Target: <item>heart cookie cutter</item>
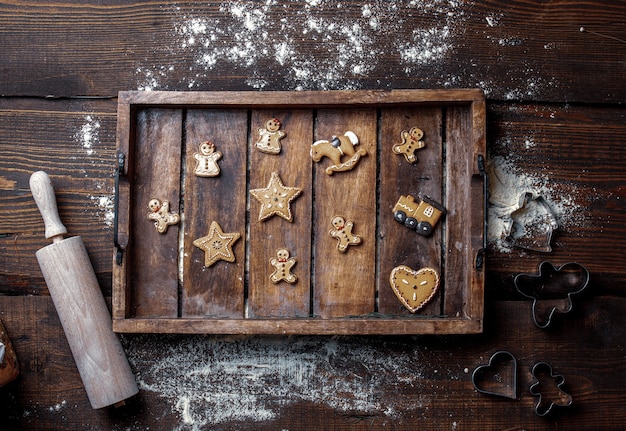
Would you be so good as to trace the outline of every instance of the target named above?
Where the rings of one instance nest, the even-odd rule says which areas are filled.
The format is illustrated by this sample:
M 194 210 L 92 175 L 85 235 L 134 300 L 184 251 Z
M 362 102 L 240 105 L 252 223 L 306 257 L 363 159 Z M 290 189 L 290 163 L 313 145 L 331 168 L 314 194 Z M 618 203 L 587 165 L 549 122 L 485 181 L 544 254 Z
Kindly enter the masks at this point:
M 589 280 L 589 272 L 583 265 L 573 262 L 556 267 L 550 262 L 545 261 L 539 264 L 539 274 L 521 273 L 514 278 L 514 283 L 517 290 L 523 296 L 533 300 L 532 313 L 534 323 L 540 328 L 545 329 L 550 325 L 555 314 L 565 314 L 571 311 L 573 307 L 573 297 L 583 292 L 587 287 Z
M 535 407 L 535 413 L 539 416 L 545 416 L 551 412 L 554 406 L 565 407 L 570 406 L 573 402 L 573 397 L 562 389 L 562 387 L 566 381 L 562 375 L 554 373 L 551 365 L 545 362 L 537 362 L 532 369 L 532 374 L 535 381 L 529 388 L 531 395 L 539 397 Z M 547 379 L 553 379 L 552 387 L 548 387 L 546 383 Z M 550 400 L 545 402 L 546 398 Z
M 507 351 L 502 350 L 494 352 L 487 363 L 480 365 L 473 371 L 471 380 L 474 387 L 480 393 L 512 399 L 517 399 L 517 361 L 513 354 Z

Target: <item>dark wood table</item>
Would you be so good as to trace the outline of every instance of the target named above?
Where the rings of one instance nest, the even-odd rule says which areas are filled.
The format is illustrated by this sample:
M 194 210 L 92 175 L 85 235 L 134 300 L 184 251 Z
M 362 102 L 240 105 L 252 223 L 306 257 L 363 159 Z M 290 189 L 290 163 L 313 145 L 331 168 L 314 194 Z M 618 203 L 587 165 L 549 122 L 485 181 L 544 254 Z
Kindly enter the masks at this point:
M 468 2 L 443 0 L 372 2 L 293 1 L 174 3 L 107 1 L 98 2 L 2 3 L 0 9 L 0 315 L 16 351 L 22 372 L 17 380 L 0 389 L 0 430 L 177 430 L 440 429 L 463 430 L 619 430 L 626 421 L 625 330 L 626 151 L 623 144 L 626 133 L 626 4 L 612 1 L 585 2 L 563 1 Z M 121 335 L 121 339 L 141 392 L 124 406 L 92 411 L 34 253 L 45 244 L 42 221 L 27 182 L 32 171 L 45 170 L 52 177 L 62 218 L 71 233 L 83 237 L 105 297 L 110 302 L 112 279 L 114 185 L 117 95 L 120 90 L 218 91 L 233 90 L 271 91 L 353 89 L 482 88 L 487 98 L 487 164 L 490 186 L 484 329 L 481 335 L 433 336 L 301 336 Z M 533 323 L 530 301 L 515 290 L 514 275 L 534 271 L 542 260 L 558 265 L 576 261 L 590 271 L 590 282 L 570 313 L 557 316 L 547 330 Z M 509 217 L 525 191 L 546 199 L 558 222 L 548 254 L 518 249 L 505 239 Z M 518 362 L 516 400 L 477 393 L 471 373 L 499 350 L 509 351 Z M 542 417 L 534 413 L 537 399 L 530 392 L 532 366 L 544 361 L 566 379 L 563 388 L 574 401 Z

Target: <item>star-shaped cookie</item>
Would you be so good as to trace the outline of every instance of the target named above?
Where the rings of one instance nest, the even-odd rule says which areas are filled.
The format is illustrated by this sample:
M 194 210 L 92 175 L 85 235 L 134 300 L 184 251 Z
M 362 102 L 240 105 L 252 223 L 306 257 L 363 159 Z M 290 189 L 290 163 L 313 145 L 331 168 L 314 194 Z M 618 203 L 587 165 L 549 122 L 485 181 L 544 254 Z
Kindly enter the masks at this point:
M 193 245 L 199 248 L 205 252 L 205 266 L 209 267 L 219 260 L 223 260 L 229 262 L 235 262 L 235 256 L 232 250 L 232 246 L 240 237 L 240 233 L 224 233 L 219 225 L 216 221 L 213 221 L 210 226 L 208 235 L 200 238 L 193 241 Z
M 265 220 L 274 215 L 277 215 L 292 223 L 293 218 L 290 203 L 301 194 L 302 189 L 295 187 L 286 187 L 283 183 L 277 172 L 272 172 L 270 180 L 266 188 L 250 190 L 250 193 L 261 203 L 261 207 L 259 215 L 259 221 Z

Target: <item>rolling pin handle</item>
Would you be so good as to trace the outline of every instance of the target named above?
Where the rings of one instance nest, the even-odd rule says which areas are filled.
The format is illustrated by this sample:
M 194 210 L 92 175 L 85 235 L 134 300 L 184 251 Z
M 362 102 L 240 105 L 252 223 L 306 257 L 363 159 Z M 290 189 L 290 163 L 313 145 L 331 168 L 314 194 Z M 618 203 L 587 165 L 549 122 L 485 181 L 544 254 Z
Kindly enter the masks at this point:
M 67 230 L 61 221 L 58 212 L 57 204 L 54 189 L 51 180 L 45 171 L 37 171 L 32 174 L 29 181 L 31 192 L 44 221 L 45 229 L 45 237 L 48 239 L 52 238 L 55 243 L 63 239 L 63 235 L 67 234 Z

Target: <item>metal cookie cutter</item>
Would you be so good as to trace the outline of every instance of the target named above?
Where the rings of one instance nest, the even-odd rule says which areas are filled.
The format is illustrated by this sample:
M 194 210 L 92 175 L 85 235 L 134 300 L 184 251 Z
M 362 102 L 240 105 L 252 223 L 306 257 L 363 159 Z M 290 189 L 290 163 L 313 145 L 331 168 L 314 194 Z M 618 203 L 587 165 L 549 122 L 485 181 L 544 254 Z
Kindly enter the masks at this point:
M 539 274 L 533 274 L 521 273 L 514 278 L 515 287 L 520 294 L 533 300 L 532 312 L 534 323 L 540 328 L 545 329 L 550 325 L 555 314 L 564 314 L 570 312 L 573 307 L 573 297 L 584 291 L 589 281 L 589 272 L 585 267 L 577 263 L 569 263 L 556 267 L 549 262 L 545 261 L 539 264 Z
M 535 409 L 535 413 L 539 416 L 545 416 L 551 411 L 554 406 L 566 407 L 572 404 L 573 400 L 572 396 L 564 391 L 562 387 L 566 381 L 562 375 L 554 373 L 551 365 L 545 362 L 537 362 L 532 369 L 532 374 L 535 381 L 529 388 L 531 394 L 539 397 Z
M 475 389 L 481 393 L 513 399 L 517 399 L 517 362 L 513 354 L 507 351 L 497 351 L 490 358 L 488 364 L 479 365 L 472 373 L 472 383 Z
M 553 231 L 557 229 L 558 224 L 551 208 L 542 196 L 534 198 L 532 193 L 526 192 L 520 196 L 519 204 L 519 208 L 511 213 L 512 224 L 510 232 L 507 239 L 515 246 L 521 248 L 541 252 L 551 252 L 552 250 L 550 243 Z

